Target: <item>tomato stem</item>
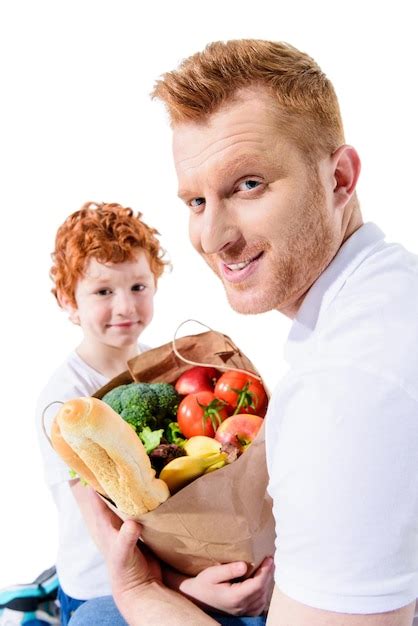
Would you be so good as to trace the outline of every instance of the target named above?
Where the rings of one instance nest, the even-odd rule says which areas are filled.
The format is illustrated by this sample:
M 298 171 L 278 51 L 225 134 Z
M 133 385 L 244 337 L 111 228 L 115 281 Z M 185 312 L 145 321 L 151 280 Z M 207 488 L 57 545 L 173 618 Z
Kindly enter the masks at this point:
M 215 432 L 223 420 L 218 412 L 224 408 L 226 404 L 224 401 L 217 398 L 215 398 L 207 405 L 200 403 L 196 398 L 196 402 L 203 411 L 202 420 L 202 425 L 204 432 L 206 427 L 206 423 L 208 419 L 210 420 L 212 427 Z
M 233 415 L 238 414 L 242 408 L 251 408 L 255 409 L 254 400 L 254 394 L 249 391 L 249 387 L 250 383 L 247 381 L 242 389 L 237 389 L 231 388 L 231 390 L 237 393 L 238 399 L 237 405 L 234 411 Z

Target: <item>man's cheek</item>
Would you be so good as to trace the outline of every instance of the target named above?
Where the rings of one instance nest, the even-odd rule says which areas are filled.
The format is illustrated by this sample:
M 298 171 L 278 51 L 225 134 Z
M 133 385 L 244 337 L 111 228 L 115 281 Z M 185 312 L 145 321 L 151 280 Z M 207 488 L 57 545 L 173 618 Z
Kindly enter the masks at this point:
M 189 238 L 192 245 L 199 254 L 203 254 L 203 248 L 202 250 L 200 231 L 194 222 L 192 216 L 189 221 Z
M 221 273 L 219 268 L 219 264 L 216 259 L 217 258 L 213 255 L 208 255 L 201 252 L 201 254 L 204 259 L 208 265 L 219 278 L 222 278 Z

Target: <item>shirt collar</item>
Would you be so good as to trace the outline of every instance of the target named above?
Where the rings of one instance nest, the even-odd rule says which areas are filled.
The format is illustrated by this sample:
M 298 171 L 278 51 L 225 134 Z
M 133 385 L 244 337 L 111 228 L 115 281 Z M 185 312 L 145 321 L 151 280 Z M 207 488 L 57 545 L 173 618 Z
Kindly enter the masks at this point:
M 289 334 L 288 341 L 300 341 L 308 337 L 315 328 L 321 312 L 327 308 L 343 286 L 347 279 L 362 262 L 385 237 L 384 233 L 374 224 L 370 222 L 363 225 L 345 241 L 334 258 L 307 293 L 295 318 Z

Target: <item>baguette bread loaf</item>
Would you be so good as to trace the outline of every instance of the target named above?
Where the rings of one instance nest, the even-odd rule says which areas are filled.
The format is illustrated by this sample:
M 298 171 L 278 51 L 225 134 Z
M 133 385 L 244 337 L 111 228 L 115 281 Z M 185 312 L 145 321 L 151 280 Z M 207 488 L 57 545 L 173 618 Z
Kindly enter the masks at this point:
M 156 478 L 148 456 L 142 443 L 132 428 L 108 405 L 97 398 L 83 397 L 64 403 L 55 418 L 62 438 L 81 460 L 99 483 L 101 493 L 105 493 L 116 505 L 121 512 L 131 517 L 136 517 L 156 508 L 170 496 L 166 482 Z M 55 450 L 66 460 L 62 454 L 62 447 L 58 445 Z
M 82 460 L 76 453 L 67 443 L 63 437 L 56 419 L 55 418 L 52 424 L 50 436 L 52 444 L 55 450 L 68 466 L 83 480 L 99 493 L 106 496 L 105 491 L 96 479 L 94 475 Z

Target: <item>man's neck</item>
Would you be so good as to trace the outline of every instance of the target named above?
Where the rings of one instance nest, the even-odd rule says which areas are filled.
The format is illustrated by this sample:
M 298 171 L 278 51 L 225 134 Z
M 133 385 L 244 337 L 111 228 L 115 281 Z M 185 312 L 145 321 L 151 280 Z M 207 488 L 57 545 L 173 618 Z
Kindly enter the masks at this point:
M 107 378 L 111 379 L 126 370 L 128 361 L 139 354 L 137 343 L 121 348 L 117 348 L 100 343 L 92 342 L 84 339 L 76 350 L 77 354 L 91 367 Z
M 315 278 L 308 286 L 305 286 L 303 292 L 295 297 L 289 305 L 285 305 L 278 310 L 291 319 L 295 318 L 308 292 L 312 286 L 336 256 L 338 252 L 347 239 L 359 229 L 364 223 L 360 209 L 356 203 L 352 211 L 346 214 L 342 221 L 341 234 L 338 244 L 334 252 L 328 261 Z

